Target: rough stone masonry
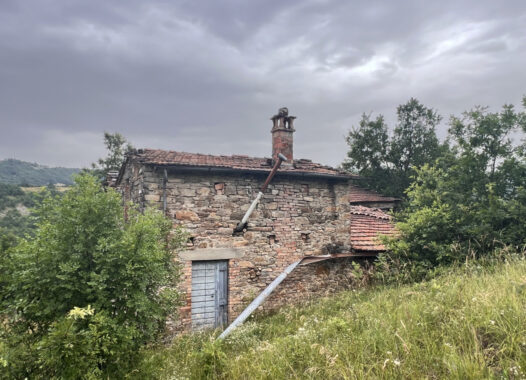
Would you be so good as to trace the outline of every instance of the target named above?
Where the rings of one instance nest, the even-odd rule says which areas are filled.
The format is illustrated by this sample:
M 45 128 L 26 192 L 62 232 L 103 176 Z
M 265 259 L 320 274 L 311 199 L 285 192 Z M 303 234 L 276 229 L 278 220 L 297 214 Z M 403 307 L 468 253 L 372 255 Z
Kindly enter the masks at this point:
M 307 160 L 293 160 L 293 117 L 289 116 L 286 108 L 272 118 L 273 158 L 257 158 L 245 156 L 217 156 L 147 149 L 138 150 L 129 154 L 117 178 L 116 187 L 122 192 L 124 201 L 131 201 L 143 208 L 148 204 L 162 210 L 177 225 L 182 225 L 190 234 L 186 251 L 180 253 L 178 258 L 184 267 L 181 289 L 185 296 L 185 304 L 180 310 L 177 329 L 216 327 L 225 323 L 212 308 L 218 308 L 218 286 L 225 286 L 224 320 L 231 322 L 245 306 L 291 263 L 305 256 L 336 254 L 374 255 L 384 247 L 377 241 L 367 246 L 367 241 L 376 240 L 374 230 L 366 236 L 359 230 L 351 240 L 351 222 L 353 215 L 360 214 L 367 228 L 367 218 L 371 218 L 371 226 L 382 225 L 382 233 L 389 234 L 392 230 L 389 219 L 382 211 L 366 212 L 368 203 L 387 209 L 394 207 L 396 199 L 384 197 L 359 187 L 359 177 Z M 349 287 L 353 283 L 351 257 L 336 258 L 301 267 L 293 272 L 263 305 L 263 309 L 271 309 L 319 294 L 325 294 Z M 234 229 L 252 202 L 271 169 L 278 152 L 288 157 L 274 178 L 243 232 L 234 234 Z M 197 269 L 197 262 L 213 263 L 226 261 L 227 273 L 225 283 L 209 281 L 204 285 L 191 276 L 203 275 Z M 353 248 L 353 241 L 360 241 L 360 251 Z M 211 307 L 197 308 L 198 302 Z

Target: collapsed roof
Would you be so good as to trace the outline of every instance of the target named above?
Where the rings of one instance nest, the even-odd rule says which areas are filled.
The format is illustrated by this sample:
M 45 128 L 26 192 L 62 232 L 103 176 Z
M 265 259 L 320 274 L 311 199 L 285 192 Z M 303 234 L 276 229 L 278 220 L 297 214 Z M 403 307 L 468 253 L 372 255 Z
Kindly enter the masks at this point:
M 197 168 L 222 169 L 232 171 L 237 171 L 259 173 L 268 173 L 272 169 L 273 163 L 271 158 L 261 158 L 238 155 L 227 156 L 223 155 L 212 155 L 193 153 L 153 149 L 140 149 L 128 154 L 128 160 L 130 159 L 144 164 L 160 166 L 166 166 L 184 168 Z M 292 175 L 317 176 L 339 179 L 360 179 L 360 177 L 332 167 L 316 163 L 306 159 L 295 159 L 292 164 L 285 164 L 280 168 L 279 173 Z
M 362 203 L 385 202 L 397 202 L 401 200 L 399 198 L 384 196 L 372 190 L 359 187 L 353 187 L 350 191 L 349 200 L 350 198 L 350 203 L 354 205 L 358 205 Z

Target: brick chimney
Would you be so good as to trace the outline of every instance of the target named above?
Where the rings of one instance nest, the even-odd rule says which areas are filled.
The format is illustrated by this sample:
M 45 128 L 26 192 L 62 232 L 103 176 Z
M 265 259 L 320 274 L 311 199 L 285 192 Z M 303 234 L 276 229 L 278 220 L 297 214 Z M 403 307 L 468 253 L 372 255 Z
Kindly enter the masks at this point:
M 293 134 L 295 130 L 293 124 L 294 120 L 296 117 L 288 115 L 288 109 L 284 107 L 279 109 L 278 114 L 272 117 L 273 127 L 271 131 L 272 135 L 272 158 L 276 161 L 278 153 L 282 153 L 288 160 L 287 164 L 292 164 L 293 160 Z

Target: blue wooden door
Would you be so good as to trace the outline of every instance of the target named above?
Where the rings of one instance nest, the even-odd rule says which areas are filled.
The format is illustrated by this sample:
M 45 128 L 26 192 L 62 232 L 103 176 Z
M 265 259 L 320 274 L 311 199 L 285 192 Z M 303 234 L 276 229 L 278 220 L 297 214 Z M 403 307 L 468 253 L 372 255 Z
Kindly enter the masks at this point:
M 213 328 L 226 325 L 227 321 L 228 279 L 228 261 L 194 261 L 192 264 L 192 327 L 196 329 Z
M 215 323 L 215 327 L 226 326 L 227 322 L 227 312 L 228 290 L 228 261 L 218 261 L 216 267 L 216 302 Z

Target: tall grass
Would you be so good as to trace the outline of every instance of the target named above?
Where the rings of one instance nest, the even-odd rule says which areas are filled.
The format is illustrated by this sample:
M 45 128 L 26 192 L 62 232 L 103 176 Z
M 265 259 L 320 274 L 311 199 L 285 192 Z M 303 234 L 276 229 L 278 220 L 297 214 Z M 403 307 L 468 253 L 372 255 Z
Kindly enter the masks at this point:
M 146 372 L 165 379 L 198 378 L 242 379 L 284 379 L 291 378 L 324 379 L 402 378 L 417 379 L 474 379 L 489 378 L 526 379 L 526 261 L 521 258 L 511 258 L 500 263 L 489 265 L 469 264 L 426 282 L 403 286 L 394 285 L 346 292 L 293 307 L 283 308 L 275 315 L 250 321 L 233 333 L 225 342 L 214 342 L 217 332 L 186 335 L 176 339 L 168 349 L 153 351 L 141 365 L 141 370 L 132 376 L 143 377 Z

